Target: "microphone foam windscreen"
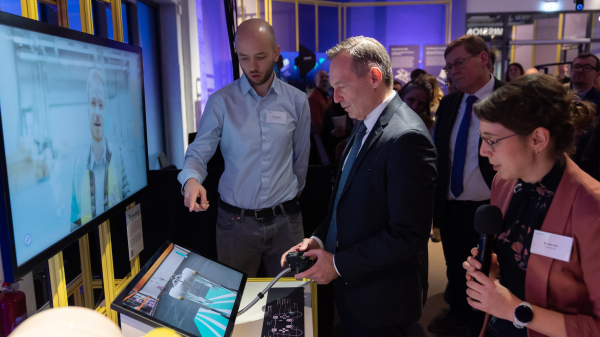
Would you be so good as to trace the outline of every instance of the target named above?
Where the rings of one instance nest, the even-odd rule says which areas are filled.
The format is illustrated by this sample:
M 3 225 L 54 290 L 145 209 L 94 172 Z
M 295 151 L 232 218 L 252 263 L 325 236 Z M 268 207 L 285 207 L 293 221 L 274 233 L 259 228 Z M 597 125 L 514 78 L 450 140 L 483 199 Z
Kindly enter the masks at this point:
M 503 225 L 503 216 L 501 210 L 497 206 L 491 205 L 481 205 L 476 211 L 474 219 L 474 227 L 477 232 L 483 235 L 494 235 L 498 234 L 502 231 Z

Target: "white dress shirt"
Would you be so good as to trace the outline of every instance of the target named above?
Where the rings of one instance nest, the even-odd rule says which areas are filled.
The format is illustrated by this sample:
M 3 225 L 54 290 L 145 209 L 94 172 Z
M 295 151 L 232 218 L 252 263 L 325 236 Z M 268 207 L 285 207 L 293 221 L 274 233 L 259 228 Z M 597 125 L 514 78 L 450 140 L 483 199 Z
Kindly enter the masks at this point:
M 361 145 L 360 151 L 365 142 L 374 126 L 378 120 L 380 116 L 384 110 L 390 102 L 397 94 L 394 90 L 390 95 L 388 95 L 384 101 L 379 105 L 370 113 L 367 116 L 364 120 L 364 123 L 367 129 L 365 135 L 362 140 Z M 316 236 L 310 237 L 319 243 L 321 249 L 324 249 L 324 245 L 322 241 Z M 335 254 L 333 260 L 334 267 L 337 273 L 341 276 L 335 265 Z M 347 158 L 347 156 L 343 164 L 345 165 Z M 343 188 L 343 186 L 338 186 L 338 188 Z
M 451 185 L 448 189 L 448 200 L 454 200 L 477 201 L 489 200 L 491 192 L 482 175 L 479 166 L 479 141 L 480 137 L 478 133 L 480 126 L 480 120 L 472 110 L 471 123 L 469 129 L 466 156 L 463 177 L 463 191 L 457 198 L 451 191 Z M 464 93 L 453 128 L 450 139 L 449 163 L 450 169 L 452 169 L 455 150 L 456 140 L 461 122 L 463 118 L 467 104 L 466 99 L 471 95 Z M 495 79 L 494 77 L 490 75 L 490 80 L 478 91 L 473 95 L 477 97 L 476 104 L 488 96 L 493 92 Z

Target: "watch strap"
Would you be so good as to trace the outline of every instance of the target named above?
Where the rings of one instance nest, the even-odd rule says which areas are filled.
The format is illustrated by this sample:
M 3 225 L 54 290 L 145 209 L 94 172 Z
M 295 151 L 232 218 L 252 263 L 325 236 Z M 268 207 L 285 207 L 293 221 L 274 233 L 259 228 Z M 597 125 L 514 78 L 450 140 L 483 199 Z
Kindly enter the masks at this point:
M 523 306 L 529 308 L 532 312 L 533 314 L 533 309 L 531 305 L 527 302 L 524 301 L 516 307 L 514 313 L 514 321 L 513 323 L 516 328 L 521 329 L 525 328 L 531 321 L 531 320 L 528 322 L 523 322 L 518 319 L 516 313 L 518 308 Z

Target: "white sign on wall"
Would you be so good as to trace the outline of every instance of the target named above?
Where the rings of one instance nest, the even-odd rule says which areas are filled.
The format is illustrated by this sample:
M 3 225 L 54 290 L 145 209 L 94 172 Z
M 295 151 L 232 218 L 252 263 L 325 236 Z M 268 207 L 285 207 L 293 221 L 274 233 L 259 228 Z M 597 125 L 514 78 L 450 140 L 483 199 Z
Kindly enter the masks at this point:
M 503 35 L 503 27 L 476 27 L 472 28 L 469 28 L 466 33 L 466 35 L 487 36 L 493 37 L 498 36 L 502 37 Z

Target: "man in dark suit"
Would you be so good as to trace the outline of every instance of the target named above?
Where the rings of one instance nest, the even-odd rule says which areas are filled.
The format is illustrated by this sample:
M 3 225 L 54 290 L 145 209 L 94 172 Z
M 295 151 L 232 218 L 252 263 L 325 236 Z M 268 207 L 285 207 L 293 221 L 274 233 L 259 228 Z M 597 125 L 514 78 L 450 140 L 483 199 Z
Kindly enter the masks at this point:
M 446 65 L 445 70 L 452 79 L 458 91 L 443 98 L 438 109 L 434 137 L 438 155 L 437 169 L 438 175 L 435 191 L 433 225 L 440 228 L 444 254 L 446 260 L 448 283 L 444 297 L 450 306 L 450 312 L 443 318 L 433 322 L 428 328 L 432 332 L 441 333 L 470 328 L 472 336 L 477 336 L 483 323 L 483 314 L 473 312 L 466 300 L 466 283 L 462 263 L 470 254 L 470 250 L 478 244 L 480 235 L 474 230 L 474 213 L 480 205 L 489 203 L 491 185 L 495 172 L 487 159 L 478 155 L 481 142 L 479 135 L 479 120 L 473 112 L 473 105 L 485 98 L 503 84 L 492 76 L 488 68 L 489 52 L 486 43 L 479 36 L 464 36 L 450 43 L 445 52 Z
M 598 116 L 598 110 L 600 107 L 600 93 L 593 88 L 596 78 L 600 76 L 600 60 L 593 54 L 585 53 L 577 56 L 573 61 L 571 68 L 571 90 L 577 95 L 577 99 L 594 103 L 597 107 L 596 116 Z M 593 130 L 592 126 L 585 132 L 577 136 L 576 151 L 571 157 L 575 163 L 592 176 L 596 176 L 598 167 L 599 153 L 600 149 L 597 149 L 597 145 L 590 145 L 589 143 L 597 143 L 597 136 L 593 134 L 598 132 Z
M 351 37 L 329 50 L 331 82 L 334 88 L 334 101 L 340 103 L 352 118 L 358 119 L 340 163 L 327 217 L 323 224 L 315 230 L 312 237 L 293 247 L 290 251 L 308 251 L 303 255 L 317 258 L 315 265 L 305 272 L 297 274 L 295 278 L 308 278 L 319 284 L 335 283 L 335 299 L 345 336 L 406 336 L 409 324 L 420 319 L 424 293 L 427 283 L 427 246 L 430 227 L 435 179 L 436 152 L 431 138 L 421 119 L 393 92 L 391 62 L 385 48 L 373 38 Z

